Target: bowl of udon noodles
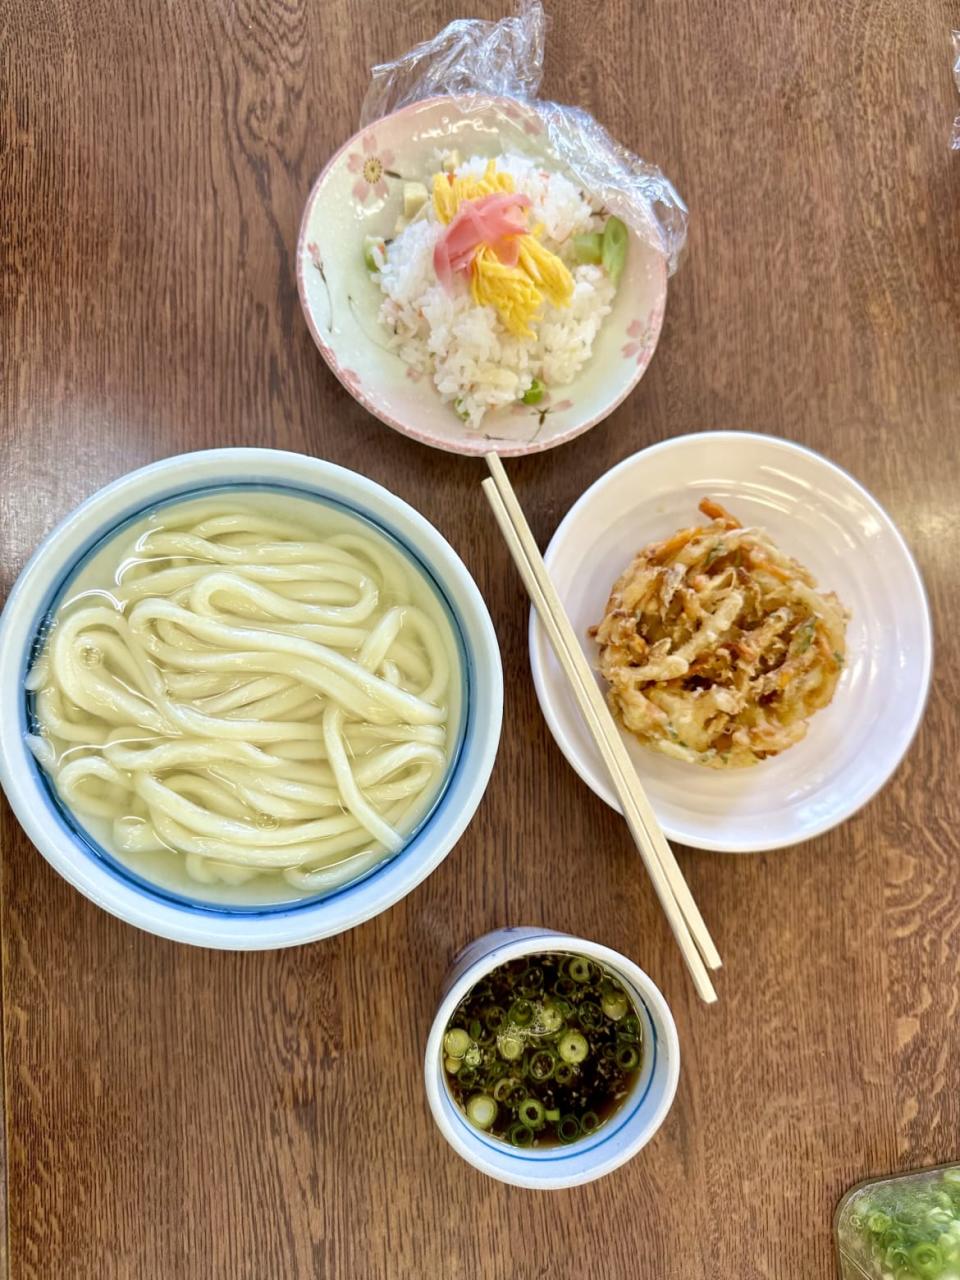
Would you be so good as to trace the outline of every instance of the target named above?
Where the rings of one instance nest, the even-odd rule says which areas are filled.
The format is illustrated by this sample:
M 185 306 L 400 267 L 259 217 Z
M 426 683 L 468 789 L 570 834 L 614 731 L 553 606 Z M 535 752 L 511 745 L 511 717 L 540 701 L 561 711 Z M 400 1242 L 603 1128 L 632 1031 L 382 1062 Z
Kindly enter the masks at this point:
M 20 575 L 0 620 L 0 780 L 17 817 L 40 852 L 73 886 L 111 913 L 154 934 L 197 945 L 239 950 L 287 947 L 341 932 L 388 908 L 427 876 L 455 845 L 479 804 L 496 756 L 502 713 L 502 673 L 496 636 L 480 593 L 458 555 L 422 516 L 379 484 L 325 461 L 271 449 L 221 449 L 173 457 L 133 472 L 94 494 L 49 534 Z

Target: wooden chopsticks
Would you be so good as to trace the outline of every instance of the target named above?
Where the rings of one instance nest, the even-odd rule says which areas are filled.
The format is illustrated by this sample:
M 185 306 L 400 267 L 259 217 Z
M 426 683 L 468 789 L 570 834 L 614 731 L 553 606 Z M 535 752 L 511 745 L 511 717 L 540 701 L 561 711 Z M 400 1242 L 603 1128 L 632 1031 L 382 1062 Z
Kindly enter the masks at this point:
M 716 1001 L 716 993 L 707 970 L 721 967 L 721 959 L 659 824 L 547 570 L 518 501 L 498 455 L 490 451 L 485 457 L 491 474 L 482 486 L 526 589 L 548 635 L 589 730 L 609 772 L 624 815 L 700 997 L 707 1003 Z

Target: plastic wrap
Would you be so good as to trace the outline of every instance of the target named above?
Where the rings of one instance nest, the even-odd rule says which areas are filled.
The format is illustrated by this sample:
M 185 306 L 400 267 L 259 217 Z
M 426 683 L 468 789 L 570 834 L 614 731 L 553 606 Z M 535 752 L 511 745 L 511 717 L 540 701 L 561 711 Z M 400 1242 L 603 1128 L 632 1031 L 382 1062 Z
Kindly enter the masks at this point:
M 362 108 L 361 127 L 412 103 L 437 96 L 449 96 L 463 112 L 494 110 L 507 143 L 512 131 L 522 131 L 525 124 L 510 111 L 517 102 L 536 114 L 543 131 L 544 148 L 557 163 L 666 258 L 670 271 L 674 270 L 686 236 L 687 208 L 674 187 L 656 166 L 646 162 L 621 145 L 585 110 L 539 99 L 538 94 L 543 72 L 546 20 L 541 0 L 523 0 L 515 14 L 497 22 L 462 18 L 451 23 L 432 39 L 419 45 L 392 62 L 376 66 Z
M 919 1171 L 871 1179 L 853 1186 L 838 1203 L 834 1221 L 835 1242 L 842 1280 L 954 1280 L 960 1272 L 960 1165 L 950 1164 Z
M 958 90 L 960 90 L 960 30 L 954 30 L 952 34 L 954 59 L 953 71 Z M 960 150 L 960 114 L 954 120 L 951 147 L 955 150 Z

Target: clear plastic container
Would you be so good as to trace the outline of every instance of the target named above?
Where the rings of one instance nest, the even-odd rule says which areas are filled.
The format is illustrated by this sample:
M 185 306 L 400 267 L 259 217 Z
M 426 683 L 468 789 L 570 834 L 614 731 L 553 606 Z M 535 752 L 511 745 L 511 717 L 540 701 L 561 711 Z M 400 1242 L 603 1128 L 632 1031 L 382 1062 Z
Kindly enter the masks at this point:
M 834 1234 L 841 1280 L 960 1280 L 960 1164 L 952 1163 L 914 1172 L 863 1181 L 848 1190 L 839 1202 L 834 1218 Z

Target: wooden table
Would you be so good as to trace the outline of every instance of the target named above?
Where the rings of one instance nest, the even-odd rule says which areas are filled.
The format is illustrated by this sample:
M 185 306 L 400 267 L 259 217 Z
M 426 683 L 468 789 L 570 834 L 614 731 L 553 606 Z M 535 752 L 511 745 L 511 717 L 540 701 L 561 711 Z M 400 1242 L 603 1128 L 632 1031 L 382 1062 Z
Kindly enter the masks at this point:
M 960 158 L 947 150 L 957 100 L 949 71 L 947 0 L 702 4 L 697 0 L 554 0 L 545 92 L 583 105 L 671 175 L 692 210 L 688 250 L 673 283 L 661 346 L 638 391 L 602 426 L 563 450 L 511 464 L 511 474 L 541 542 L 586 485 L 631 451 L 674 434 L 707 428 L 752 428 L 805 442 L 851 470 L 893 514 L 920 560 L 938 624 L 936 677 L 924 727 L 893 783 L 844 828 L 802 848 L 746 858 L 681 851 L 682 863 L 726 960 L 718 1007 L 698 1004 L 623 825 L 574 775 L 546 732 L 527 671 L 525 598 L 478 489 L 483 464 L 430 451 L 386 430 L 349 399 L 314 350 L 298 307 L 292 258 L 302 203 L 323 161 L 355 128 L 368 65 L 405 49 L 459 13 L 457 0 L 402 5 L 344 0 L 202 0 L 175 6 L 148 0 L 8 0 L 0 27 L 3 350 L 2 568 L 6 588 L 46 529 L 93 490 L 127 470 L 183 450 L 230 444 L 276 446 L 322 456 L 367 474 L 412 502 L 449 537 L 475 575 L 497 623 L 506 674 L 506 717 L 498 764 L 478 817 L 442 867 L 399 906 L 345 936 L 287 952 L 238 955 L 198 951 L 147 936 L 102 913 L 56 877 L 4 809 L 2 911 L 7 1264 L 15 1280 L 511 1277 L 806 1280 L 831 1275 L 831 1210 L 855 1179 L 960 1156 L 960 928 L 957 616 Z M 522 921 L 580 932 L 630 953 L 651 973 L 673 1004 L 684 1056 L 677 1102 L 660 1134 L 634 1163 L 593 1186 L 548 1196 L 503 1187 L 478 1175 L 447 1148 L 430 1120 L 421 1082 L 421 1051 L 447 961 L 464 942 L 492 927 Z M 486 0 L 468 7 L 499 17 L 504 5 Z

